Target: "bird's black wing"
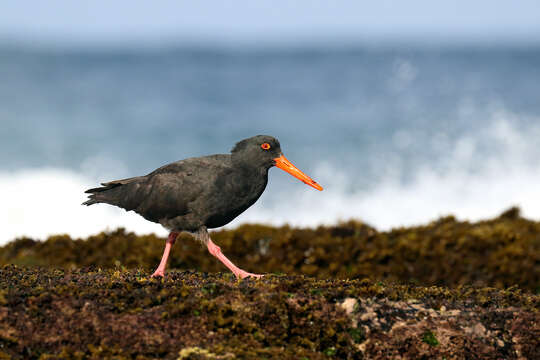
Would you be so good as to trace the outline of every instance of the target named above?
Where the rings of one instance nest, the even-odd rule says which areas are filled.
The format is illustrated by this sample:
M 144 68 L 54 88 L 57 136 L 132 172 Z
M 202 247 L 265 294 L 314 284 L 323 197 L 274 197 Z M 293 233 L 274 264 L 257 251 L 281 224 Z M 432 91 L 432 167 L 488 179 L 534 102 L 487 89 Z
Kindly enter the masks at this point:
M 148 220 L 156 222 L 188 214 L 191 210 L 190 205 L 207 192 L 210 187 L 223 172 L 229 171 L 230 165 L 230 155 L 212 155 L 204 157 L 181 160 L 161 167 L 145 176 L 114 181 L 102 184 L 104 187 L 87 190 L 92 194 L 86 205 L 102 202 L 118 206 L 128 210 L 133 210 Z

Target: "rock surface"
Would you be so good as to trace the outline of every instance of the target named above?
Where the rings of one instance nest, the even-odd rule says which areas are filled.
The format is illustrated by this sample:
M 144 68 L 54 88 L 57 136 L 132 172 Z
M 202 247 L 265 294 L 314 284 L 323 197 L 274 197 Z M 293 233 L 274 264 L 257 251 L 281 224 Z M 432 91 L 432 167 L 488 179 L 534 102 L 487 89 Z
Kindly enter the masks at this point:
M 534 293 L 540 293 L 540 223 L 522 218 L 514 207 L 493 220 L 472 223 L 456 221 L 453 217 L 445 217 L 424 226 L 401 228 L 383 233 L 361 222 L 351 221 L 332 226 L 313 228 L 274 227 L 259 225 L 245 225 L 233 230 L 222 230 L 211 233 L 213 240 L 233 262 L 243 269 L 257 273 L 282 273 L 290 275 L 305 275 L 323 279 L 369 278 L 373 280 L 429 286 L 433 285 L 451 287 L 463 285 L 504 288 L 515 286 Z M 15 240 L 0 248 L 0 264 L 36 265 L 72 269 L 88 266 L 107 268 L 144 268 L 149 271 L 156 267 L 163 251 L 165 239 L 151 235 L 139 236 L 120 229 L 81 239 L 72 239 L 66 235 L 52 236 L 44 242 L 25 238 Z M 209 254 L 206 248 L 184 233 L 173 248 L 170 260 L 171 268 L 213 272 L 224 271 L 223 265 Z
M 540 359 L 540 296 L 524 292 L 516 287 L 509 289 L 458 287 L 454 289 L 385 284 L 368 280 L 318 280 L 310 277 L 269 275 L 260 280 L 236 280 L 229 274 L 210 274 L 187 271 L 173 271 L 163 279 L 151 279 L 147 271 L 91 268 L 72 270 L 16 267 L 11 264 L 0 269 L 0 359 L 271 359 L 398 359 L 441 358 L 452 359 Z
M 0 359 L 389 359 L 540 359 L 540 223 L 522 218 L 515 207 L 494 219 L 472 223 L 445 217 L 426 225 L 381 232 L 357 220 L 315 229 L 245 225 L 235 229 L 212 232 L 212 237 L 227 256 L 245 270 L 269 274 L 260 280 L 237 281 L 230 273 L 219 273 L 224 267 L 188 235 L 182 235 L 171 254 L 171 272 L 163 279 L 151 279 L 149 275 L 160 259 L 165 239 L 152 235 L 138 236 L 120 229 L 81 239 L 73 239 L 66 235 L 52 236 L 43 241 L 25 238 L 17 239 L 0 248 Z

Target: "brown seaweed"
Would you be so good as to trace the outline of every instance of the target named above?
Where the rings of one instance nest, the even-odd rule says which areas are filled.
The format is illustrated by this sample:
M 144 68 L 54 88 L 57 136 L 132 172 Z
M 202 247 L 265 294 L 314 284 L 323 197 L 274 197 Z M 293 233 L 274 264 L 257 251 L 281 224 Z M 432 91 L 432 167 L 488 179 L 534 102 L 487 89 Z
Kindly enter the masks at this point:
M 434 285 L 452 287 L 468 285 L 480 287 L 490 286 L 501 289 L 516 286 L 525 291 L 540 293 L 540 223 L 519 217 L 519 209 L 513 208 L 494 219 L 472 223 L 445 217 L 424 226 L 400 228 L 383 233 L 359 221 L 351 221 L 332 226 L 321 226 L 313 229 L 284 226 L 244 225 L 232 230 L 213 231 L 212 237 L 227 256 L 242 268 L 252 272 L 310 276 L 320 279 L 363 279 L 429 286 Z M 51 236 L 43 242 L 25 238 L 15 240 L 0 248 L 0 264 L 11 264 L 72 269 L 88 266 L 103 268 L 143 268 L 149 271 L 159 263 L 165 240 L 154 235 L 138 236 L 123 229 L 119 229 L 82 239 L 72 239 L 67 235 Z M 173 249 L 169 268 L 194 270 L 212 273 L 225 271 L 223 266 L 189 235 L 183 234 Z
M 445 358 L 449 359 L 474 358 L 496 359 L 540 358 L 540 296 L 526 293 L 517 288 L 507 289 L 460 287 L 455 289 L 388 284 L 369 280 L 323 280 L 302 276 L 269 275 L 260 280 L 236 280 L 232 274 L 211 274 L 188 271 L 172 271 L 163 279 L 149 278 L 150 272 L 137 269 L 130 270 L 89 268 L 74 270 L 66 270 L 6 265 L 0 271 L 0 358 L 30 359 L 328 359 Z

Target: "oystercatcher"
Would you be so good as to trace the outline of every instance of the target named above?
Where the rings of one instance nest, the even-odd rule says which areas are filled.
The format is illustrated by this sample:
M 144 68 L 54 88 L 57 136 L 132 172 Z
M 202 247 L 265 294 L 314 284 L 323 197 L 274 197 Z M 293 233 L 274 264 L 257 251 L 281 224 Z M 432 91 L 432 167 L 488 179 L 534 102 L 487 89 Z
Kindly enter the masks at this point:
M 242 140 L 235 145 L 230 154 L 219 154 L 182 160 L 165 165 L 146 175 L 103 183 L 101 187 L 88 189 L 89 199 L 83 205 L 106 203 L 120 207 L 128 211 L 132 210 L 150 221 L 159 223 L 170 231 L 160 264 L 152 276 L 161 278 L 164 274 L 169 254 L 178 234 L 183 231 L 189 232 L 206 245 L 209 252 L 217 258 L 239 278 L 263 276 L 244 271 L 233 264 L 221 251 L 220 247 L 212 242 L 207 229 L 220 227 L 226 225 L 256 202 L 265 189 L 268 179 L 268 171 L 271 167 L 276 166 L 318 190 L 324 190 L 321 186 L 297 168 L 283 156 L 279 141 L 271 136 L 259 135 Z

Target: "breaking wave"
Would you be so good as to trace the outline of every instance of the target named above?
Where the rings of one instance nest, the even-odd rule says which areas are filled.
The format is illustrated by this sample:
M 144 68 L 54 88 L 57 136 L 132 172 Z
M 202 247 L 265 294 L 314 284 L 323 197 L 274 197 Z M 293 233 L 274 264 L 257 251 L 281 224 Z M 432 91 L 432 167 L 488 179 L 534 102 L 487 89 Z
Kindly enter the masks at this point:
M 401 226 L 421 224 L 451 213 L 460 219 L 476 220 L 494 216 L 511 206 L 520 206 L 525 217 L 540 219 L 540 168 L 538 140 L 540 136 L 540 126 L 536 125 L 520 128 L 503 119 L 496 119 L 483 133 L 463 137 L 449 147 L 444 158 L 438 159 L 437 164 L 419 164 L 406 182 L 399 173 L 389 173 L 365 188 L 353 190 L 359 169 L 337 169 L 329 164 L 322 164 L 310 174 L 326 187 L 322 193 L 309 188 L 276 170 L 271 171 L 269 185 L 259 202 L 227 226 L 233 227 L 246 222 L 268 223 L 277 225 L 288 223 L 297 226 L 309 226 L 332 223 L 353 218 L 361 220 L 383 230 Z M 122 227 L 140 234 L 153 232 L 162 235 L 167 233 L 160 225 L 149 222 L 136 214 L 107 205 L 81 206 L 85 198 L 84 190 L 97 184 L 99 179 L 95 172 L 53 168 L 35 168 L 0 173 L 0 197 L 3 203 L 0 209 L 0 242 L 4 243 L 21 236 L 43 239 L 52 234 L 67 233 L 74 237 L 84 237 L 104 230 Z M 278 185 L 285 181 L 289 182 L 285 188 Z M 485 151 L 487 143 L 491 151 Z

